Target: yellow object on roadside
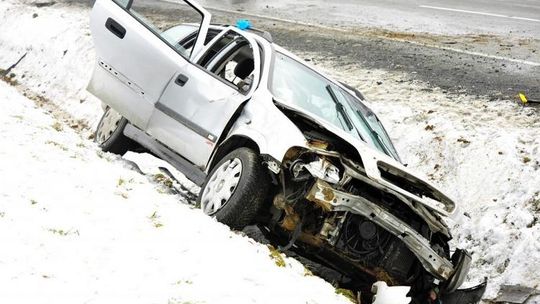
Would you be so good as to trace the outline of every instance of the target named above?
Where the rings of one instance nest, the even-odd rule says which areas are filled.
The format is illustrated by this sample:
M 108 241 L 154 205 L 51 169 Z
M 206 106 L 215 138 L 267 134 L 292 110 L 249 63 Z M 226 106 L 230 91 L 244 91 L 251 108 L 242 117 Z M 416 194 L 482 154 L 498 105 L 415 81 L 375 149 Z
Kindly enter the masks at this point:
M 528 102 L 526 95 L 523 93 L 519 93 L 519 97 L 522 103 L 525 104 Z
M 540 100 L 536 99 L 534 100 L 527 97 L 524 93 L 520 92 L 519 94 L 518 92 L 518 96 L 523 105 L 538 104 L 540 104 Z

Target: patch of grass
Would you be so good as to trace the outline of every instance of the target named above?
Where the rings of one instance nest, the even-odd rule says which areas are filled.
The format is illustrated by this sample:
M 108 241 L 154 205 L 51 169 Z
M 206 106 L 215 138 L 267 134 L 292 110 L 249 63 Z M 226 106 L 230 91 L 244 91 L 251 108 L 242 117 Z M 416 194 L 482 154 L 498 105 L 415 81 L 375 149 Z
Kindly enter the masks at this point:
M 68 148 L 65 146 L 61 144 L 51 140 L 49 140 L 44 143 L 48 144 L 53 145 L 59 148 L 64 151 L 68 151 Z
M 531 160 L 531 158 L 527 156 L 524 156 L 522 159 L 523 163 L 525 163 L 525 164 L 530 162 Z
M 79 231 L 77 230 L 69 230 L 57 229 L 51 228 L 47 230 L 54 234 L 56 234 L 62 236 L 67 236 L 73 234 L 79 235 Z
M 148 217 L 148 218 L 152 223 L 155 228 L 159 228 L 165 226 L 160 222 L 157 220 L 161 217 L 157 214 L 157 211 L 154 211 L 153 214 Z
M 16 75 L 13 73 L 8 74 L 10 75 L 5 75 L 6 71 L 5 70 L 1 70 L 3 71 L 0 71 L 0 79 L 12 86 L 16 86 L 19 84 L 17 80 L 15 79 Z
M 173 188 L 173 180 L 161 173 L 158 173 L 153 176 L 154 181 L 168 188 Z
M 34 205 L 38 203 L 36 200 L 32 199 L 30 201 L 32 205 Z
M 63 127 L 61 123 L 57 121 L 53 123 L 51 127 L 57 131 L 59 132 L 63 130 Z
M 125 199 L 129 198 L 128 197 L 128 192 L 133 189 L 130 187 L 129 183 L 133 182 L 133 179 L 126 180 L 120 177 L 117 181 L 117 185 L 115 186 L 119 189 L 115 193 L 121 196 Z
M 341 288 L 336 288 L 335 290 L 336 294 L 338 294 L 342 295 L 348 299 L 353 303 L 359 304 L 357 303 L 359 303 L 356 296 L 354 292 L 350 290 Z
M 269 251 L 270 249 L 270 254 L 269 256 L 274 260 L 275 264 L 279 267 L 285 267 L 286 265 L 286 263 L 281 253 L 277 249 L 270 245 L 268 245 Z

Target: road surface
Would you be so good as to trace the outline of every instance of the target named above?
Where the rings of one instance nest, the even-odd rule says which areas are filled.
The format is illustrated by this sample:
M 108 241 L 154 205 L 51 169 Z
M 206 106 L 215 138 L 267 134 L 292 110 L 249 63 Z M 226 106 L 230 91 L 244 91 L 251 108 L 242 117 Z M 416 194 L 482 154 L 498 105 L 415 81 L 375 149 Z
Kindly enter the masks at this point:
M 279 0 L 270 2 L 257 0 L 204 0 L 199 1 L 206 6 L 233 10 L 240 10 L 257 14 L 312 23 L 343 27 L 366 26 L 383 28 L 393 30 L 412 32 L 424 32 L 438 34 L 485 34 L 508 35 L 513 37 L 534 38 L 540 38 L 540 2 L 536 0 L 475 0 L 471 1 L 461 0 L 408 0 L 404 1 L 390 0 L 342 0 L 338 2 L 318 0 L 309 0 L 291 1 Z
M 249 18 L 256 27 L 271 32 L 275 42 L 295 52 L 310 52 L 327 57 L 335 62 L 358 64 L 360 67 L 405 72 L 412 78 L 426 82 L 445 91 L 488 96 L 492 99 L 512 98 L 523 91 L 533 99 L 540 99 L 540 4 L 532 0 L 515 0 L 511 1 L 489 0 L 460 1 L 422 0 L 393 1 L 389 0 L 343 0 L 338 3 L 318 0 L 302 0 L 292 3 L 282 0 L 278 0 L 271 3 L 257 0 L 198 0 L 213 13 L 212 22 L 233 25 L 238 18 Z M 185 14 L 174 10 L 180 0 L 134 0 L 171 22 L 179 23 L 189 21 Z M 57 0 L 61 2 L 90 5 L 94 0 Z

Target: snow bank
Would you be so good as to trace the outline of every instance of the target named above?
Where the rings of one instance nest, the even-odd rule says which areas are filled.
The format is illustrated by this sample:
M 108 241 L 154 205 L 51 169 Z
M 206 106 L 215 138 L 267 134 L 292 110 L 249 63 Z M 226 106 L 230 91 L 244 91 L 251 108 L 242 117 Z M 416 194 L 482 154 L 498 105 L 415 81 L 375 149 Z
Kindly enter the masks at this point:
M 348 303 L 345 298 L 336 294 L 333 287 L 318 277 L 307 275 L 302 265 L 296 260 L 285 258 L 285 267 L 278 267 L 268 248 L 248 238 L 232 232 L 225 226 L 180 202 L 182 198 L 166 193 L 163 185 L 149 182 L 148 177 L 126 168 L 125 162 L 110 154 L 103 153 L 92 143 L 70 129 L 64 127 L 8 85 L 0 81 L 0 119 L 2 126 L 0 133 L 0 226 L 2 249 L 0 253 L 0 302 L 5 303 L 279 303 Z
M 14 79 L 35 93 L 47 98 L 78 119 L 85 119 L 91 126 L 96 126 L 101 115 L 100 102 L 85 90 L 91 76 L 95 59 L 92 39 L 89 28 L 89 10 L 74 6 L 67 6 L 58 4 L 48 7 L 36 7 L 32 1 L 21 2 L 12 0 L 0 1 L 0 68 L 6 69 L 25 54 L 24 58 L 13 71 L 15 75 Z
M 488 276 L 489 286 L 485 297 L 492 300 L 501 284 L 521 284 L 535 288 L 540 287 L 540 247 L 538 217 L 540 209 L 540 135 L 540 121 L 536 110 L 523 108 L 507 100 L 491 102 L 482 97 L 463 94 L 451 95 L 422 83 L 411 82 L 407 75 L 374 70 L 364 70 L 357 66 L 326 58 L 318 58 L 316 54 L 302 54 L 317 62 L 331 73 L 359 88 L 373 101 L 372 106 L 388 128 L 405 162 L 437 183 L 457 200 L 466 216 L 458 218 L 454 224 L 455 243 L 473 252 L 473 264 L 469 279 L 476 284 Z M 51 7 L 37 8 L 29 2 L 25 4 L 9 0 L 0 3 L 0 68 L 6 68 L 23 54 L 28 54 L 14 71 L 16 80 L 33 91 L 43 95 L 76 117 L 96 124 L 100 115 L 99 102 L 84 90 L 92 70 L 94 58 L 89 30 L 87 9 L 57 4 Z M 173 228 L 170 223 L 183 226 L 176 233 L 192 230 L 184 236 L 174 236 L 181 240 L 197 244 L 204 227 L 194 228 L 190 217 L 202 217 L 196 212 L 175 205 L 172 198 L 160 195 L 158 200 L 155 193 L 145 187 L 145 204 L 130 209 L 118 222 L 102 232 L 104 238 L 111 232 L 118 237 L 121 248 L 109 249 L 124 267 L 123 246 L 139 253 L 140 248 L 121 237 L 122 226 L 130 227 L 132 214 L 140 220 L 154 213 L 148 201 L 154 204 L 161 200 L 179 210 L 175 215 L 162 211 L 156 213 L 168 222 L 160 231 Z M 121 174 L 127 174 L 127 179 L 139 180 L 127 171 L 110 178 L 108 185 L 102 185 L 104 176 L 90 180 L 96 186 L 81 189 L 93 195 L 103 192 L 108 198 Z M 264 286 L 271 292 L 275 276 L 267 281 L 246 281 L 264 295 Z M 194 283 L 180 284 L 170 289 L 181 288 L 184 295 L 208 288 Z M 225 281 L 241 279 L 224 277 L 226 271 L 238 271 L 230 269 L 217 269 L 214 274 Z M 51 229 L 69 229 L 76 226 L 74 221 Z M 266 258 L 267 252 L 259 246 L 249 247 L 264 251 L 263 264 L 268 262 Z M 249 266 L 259 272 L 258 264 L 249 262 Z M 221 236 L 231 234 L 222 226 Z M 169 264 L 163 268 L 176 267 L 176 261 Z M 282 296 L 292 289 L 280 289 Z M 78 280 L 90 280 L 91 276 L 84 276 Z M 136 200 L 135 191 L 128 199 Z M 112 164 L 104 163 L 103 169 L 109 168 Z M 153 269 L 143 268 L 154 276 Z M 244 290 L 241 294 L 251 294 L 251 290 Z M 71 234 L 62 239 L 77 238 Z M 106 270 L 94 269 L 91 274 Z M 229 287 L 218 286 L 219 291 Z M 221 255 L 217 254 L 213 259 L 220 259 Z M 164 237 L 161 242 L 173 239 Z M 109 187 L 99 192 L 99 187 Z M 178 253 L 178 263 L 183 263 Z M 103 209 L 112 208 L 108 203 Z
M 145 176 L 127 168 L 125 163 L 112 155 L 103 153 L 82 134 L 78 134 L 45 113 L 5 83 L 0 83 L 0 119 L 2 126 L 0 133 L 0 225 L 0 239 L 4 246 L 0 256 L 0 302 L 19 303 L 251 303 L 349 303 L 344 297 L 336 294 L 334 288 L 320 278 L 309 275 L 298 261 L 283 256 L 285 267 L 278 267 L 268 248 L 232 231 L 227 227 L 182 203 L 182 197 L 169 194 L 163 186 L 154 182 L 152 175 Z M 1 1 L 0 6 L 0 68 L 6 69 L 26 53 L 25 57 L 12 72 L 21 89 L 43 96 L 74 117 L 96 125 L 101 114 L 100 102 L 85 91 L 93 67 L 94 57 L 92 41 L 88 27 L 88 9 L 59 4 L 38 8 L 31 2 Z M 129 155 L 148 173 L 162 163 L 144 155 Z

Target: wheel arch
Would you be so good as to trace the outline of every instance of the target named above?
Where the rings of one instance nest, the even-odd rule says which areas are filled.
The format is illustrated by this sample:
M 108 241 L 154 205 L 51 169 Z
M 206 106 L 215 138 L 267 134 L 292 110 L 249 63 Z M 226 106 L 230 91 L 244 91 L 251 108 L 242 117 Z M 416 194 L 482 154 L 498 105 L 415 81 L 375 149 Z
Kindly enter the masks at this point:
M 239 148 L 245 147 L 251 149 L 260 154 L 261 150 L 260 144 L 250 137 L 245 135 L 235 134 L 225 139 L 217 148 L 209 162 L 205 170 L 207 174 L 211 171 L 214 166 L 225 156 L 229 153 Z

